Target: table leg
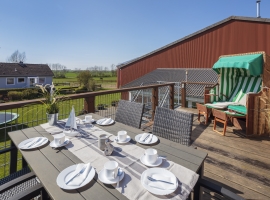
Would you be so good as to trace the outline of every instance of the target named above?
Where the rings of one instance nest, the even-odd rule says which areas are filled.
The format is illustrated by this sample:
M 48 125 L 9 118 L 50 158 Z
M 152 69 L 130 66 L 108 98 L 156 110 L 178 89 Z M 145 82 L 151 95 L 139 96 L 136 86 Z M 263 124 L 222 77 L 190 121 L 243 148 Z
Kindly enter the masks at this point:
M 204 168 L 204 163 L 202 163 L 202 164 L 197 173 L 198 173 L 199 177 L 199 178 L 196 184 L 193 189 L 193 200 L 199 200 L 200 196 L 200 188 L 199 179 L 202 179 Z

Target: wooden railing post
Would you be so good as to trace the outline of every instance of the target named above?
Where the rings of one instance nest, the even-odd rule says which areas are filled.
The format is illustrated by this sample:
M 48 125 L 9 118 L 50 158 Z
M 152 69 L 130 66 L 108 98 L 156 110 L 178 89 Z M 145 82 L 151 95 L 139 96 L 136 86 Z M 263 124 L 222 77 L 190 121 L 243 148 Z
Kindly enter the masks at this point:
M 88 112 L 86 113 L 95 113 L 95 96 L 90 96 L 85 98 L 84 99 L 84 110 Z
M 173 84 L 169 86 L 170 88 L 170 95 L 169 93 L 170 97 L 169 95 L 170 99 L 169 101 L 170 105 L 170 109 L 174 109 L 174 84 Z
M 181 107 L 185 108 L 186 106 L 186 83 L 181 83 Z
M 152 122 L 154 119 L 156 107 L 158 106 L 158 87 L 154 87 L 153 89 L 152 87 Z
M 18 150 L 13 142 L 11 140 L 11 147 L 16 147 L 14 148 L 10 151 L 10 174 L 15 173 L 17 170 L 17 160 Z

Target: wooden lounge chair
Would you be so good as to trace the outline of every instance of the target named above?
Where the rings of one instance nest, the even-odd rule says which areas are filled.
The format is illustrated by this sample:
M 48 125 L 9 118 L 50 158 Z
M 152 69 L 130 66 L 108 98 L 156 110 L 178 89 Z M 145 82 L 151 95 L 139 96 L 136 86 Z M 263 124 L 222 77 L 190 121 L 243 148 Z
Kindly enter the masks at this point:
M 178 111 L 173 110 L 161 107 L 157 107 L 154 119 L 153 129 L 152 133 L 156 135 L 167 139 L 187 146 L 190 146 L 191 142 L 191 136 L 193 121 L 193 113 L 189 113 Z
M 115 121 L 118 122 L 140 129 L 141 125 L 142 117 L 144 108 L 144 104 L 133 102 L 128 101 L 124 100 L 120 100 L 116 111 Z

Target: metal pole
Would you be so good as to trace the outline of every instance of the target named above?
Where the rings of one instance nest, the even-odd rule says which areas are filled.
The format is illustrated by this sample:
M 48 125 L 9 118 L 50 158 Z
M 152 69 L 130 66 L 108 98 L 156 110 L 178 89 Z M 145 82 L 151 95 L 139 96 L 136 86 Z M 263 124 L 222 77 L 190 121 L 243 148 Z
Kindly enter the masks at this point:
M 258 0 L 256 1 L 257 5 L 257 18 L 258 18 L 262 17 L 260 15 L 260 1 L 262 0 Z

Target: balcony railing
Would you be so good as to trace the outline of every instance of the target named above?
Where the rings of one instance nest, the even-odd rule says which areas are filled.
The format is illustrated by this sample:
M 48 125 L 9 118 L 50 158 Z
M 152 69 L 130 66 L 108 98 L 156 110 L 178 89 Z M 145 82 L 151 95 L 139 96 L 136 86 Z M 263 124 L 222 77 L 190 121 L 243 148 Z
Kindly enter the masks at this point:
M 77 115 L 89 113 L 96 113 L 104 117 L 110 117 L 114 119 L 119 99 L 130 100 L 129 91 L 144 90 L 151 91 L 151 106 L 147 107 L 146 111 L 148 115 L 141 122 L 146 123 L 154 118 L 156 108 L 159 104 L 159 99 L 158 92 L 159 88 L 167 86 L 169 89 L 168 97 L 170 98 L 169 103 L 169 108 L 174 109 L 174 83 L 168 83 L 166 84 L 161 84 L 121 89 L 77 94 L 67 95 L 68 99 L 60 108 L 59 119 L 67 118 L 70 112 L 72 104 L 73 104 Z M 0 104 L 0 112 L 6 113 L 8 112 L 20 114 L 16 120 L 0 125 L 0 179 L 20 169 L 27 164 L 22 157 L 8 136 L 8 132 L 14 131 L 36 126 L 47 122 L 47 118 L 45 109 L 42 105 L 40 99 L 33 100 L 30 100 Z

